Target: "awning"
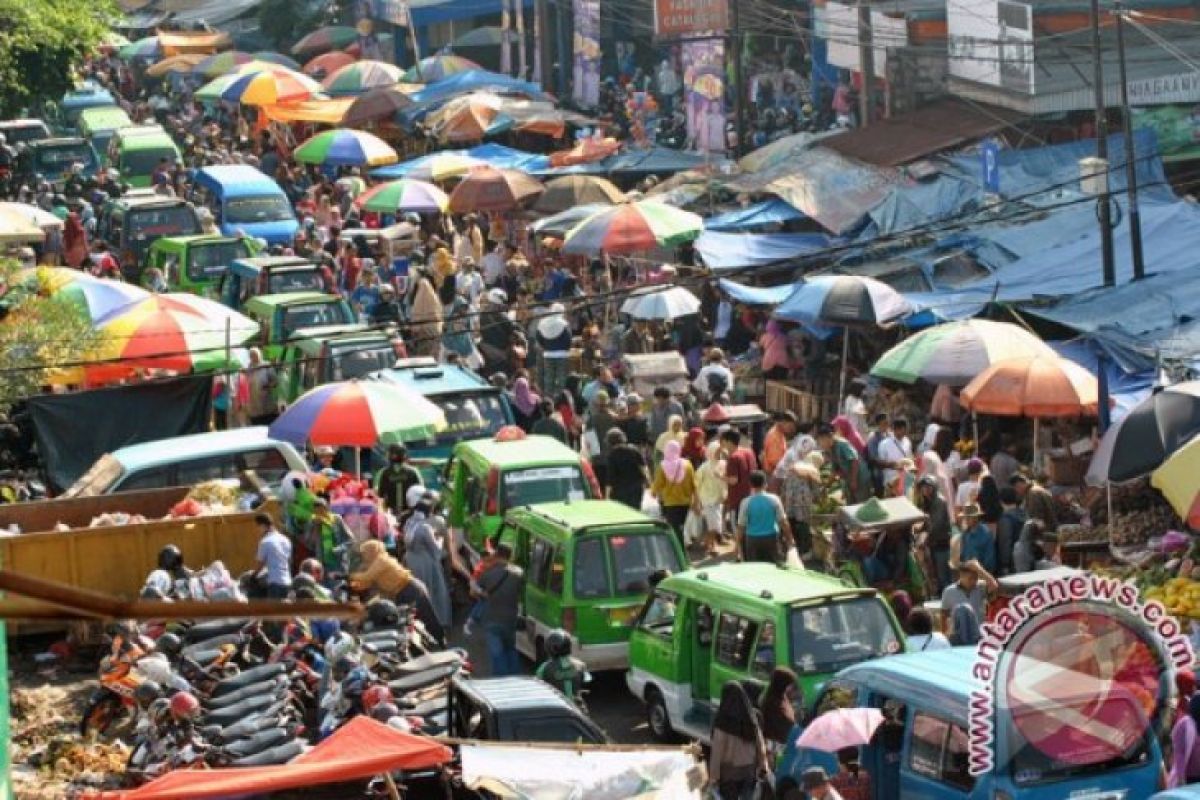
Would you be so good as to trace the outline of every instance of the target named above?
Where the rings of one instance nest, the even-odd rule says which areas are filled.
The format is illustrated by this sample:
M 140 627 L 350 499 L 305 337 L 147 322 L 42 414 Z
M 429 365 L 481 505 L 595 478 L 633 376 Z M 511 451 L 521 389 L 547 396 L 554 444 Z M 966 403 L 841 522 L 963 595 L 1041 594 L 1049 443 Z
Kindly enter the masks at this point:
M 171 12 L 171 22 L 176 25 L 206 23 L 211 26 L 218 26 L 230 21 L 258 7 L 262 0 L 170 0 L 162 6 L 165 11 Z
M 410 16 L 415 26 L 422 27 L 443 22 L 471 19 L 500 13 L 502 9 L 501 0 L 411 0 L 408 4 Z M 535 0 L 522 0 L 523 7 L 532 8 Z
M 777 306 L 789 297 L 796 288 L 795 284 L 790 283 L 769 287 L 759 287 L 742 284 L 729 279 L 720 279 L 718 283 L 720 290 L 727 294 L 732 300 L 749 305 Z
M 299 756 L 288 764 L 276 766 L 173 771 L 132 791 L 107 792 L 85 795 L 100 800 L 193 800 L 250 796 L 296 788 L 368 779 L 375 776 L 400 770 L 423 770 L 445 763 L 453 757 L 450 749 L 432 739 L 404 733 L 367 717 L 357 716 L 309 752 Z
M 820 144 L 844 155 L 874 165 L 892 167 L 902 165 L 948 149 L 959 147 L 1011 126 L 1025 118 L 1020 112 L 951 97 L 932 102 L 918 111 L 882 120 L 869 126 L 848 131 L 821 140 Z
M 158 32 L 158 39 L 164 56 L 177 55 L 183 53 L 200 53 L 209 54 L 231 46 L 231 41 L 228 34 L 221 32 L 214 33 L 202 32 Z
M 749 230 L 756 227 L 772 224 L 780 224 L 805 218 L 803 214 L 784 200 L 776 198 L 715 215 L 705 220 L 705 230 L 733 232 Z
M 706 231 L 694 242 L 694 248 L 709 269 L 716 271 L 773 264 L 801 257 L 828 248 L 832 241 L 824 234 L 805 233 L 785 234 L 743 234 Z
M 303 122 L 336 125 L 340 123 L 349 107 L 355 101 L 353 97 L 315 100 L 286 105 L 264 106 L 261 111 L 272 121 L 279 122 Z

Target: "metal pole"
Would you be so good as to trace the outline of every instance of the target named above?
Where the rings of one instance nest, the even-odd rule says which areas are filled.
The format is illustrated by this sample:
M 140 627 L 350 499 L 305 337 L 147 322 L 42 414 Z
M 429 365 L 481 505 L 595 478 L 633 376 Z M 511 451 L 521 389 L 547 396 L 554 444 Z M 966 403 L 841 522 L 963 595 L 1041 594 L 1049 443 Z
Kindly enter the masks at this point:
M 747 151 L 745 119 L 746 106 L 745 87 L 743 78 L 742 63 L 743 45 L 739 10 L 740 2 L 734 0 L 730 1 L 732 55 L 734 62 L 733 75 L 735 83 L 734 92 L 735 120 L 737 144 L 733 154 L 735 158 L 739 157 Z
M 1121 0 L 1115 0 L 1113 12 L 1116 18 L 1120 90 L 1123 119 L 1123 135 L 1126 163 L 1127 194 L 1129 209 L 1130 243 L 1132 253 L 1133 281 L 1144 278 L 1144 263 L 1139 210 L 1137 176 L 1133 124 L 1128 95 L 1124 38 L 1124 14 Z
M 874 117 L 874 71 L 873 34 L 871 8 L 865 0 L 858 1 L 859 64 L 862 83 L 860 98 L 860 126 L 869 125 Z
M 1093 82 L 1095 105 L 1095 124 L 1097 143 L 1097 158 L 1107 161 L 1107 132 L 1101 45 L 1099 29 L 1099 0 L 1090 0 L 1090 15 L 1093 67 Z M 1099 198 L 1098 215 L 1101 231 L 1103 281 L 1105 286 L 1114 286 L 1116 281 L 1110 200 L 1110 196 L 1107 190 L 1107 172 L 1103 175 L 1104 189 Z
M 529 79 L 525 33 L 525 25 L 524 0 L 515 0 L 514 5 L 516 37 L 516 42 L 518 50 L 518 77 L 523 80 Z

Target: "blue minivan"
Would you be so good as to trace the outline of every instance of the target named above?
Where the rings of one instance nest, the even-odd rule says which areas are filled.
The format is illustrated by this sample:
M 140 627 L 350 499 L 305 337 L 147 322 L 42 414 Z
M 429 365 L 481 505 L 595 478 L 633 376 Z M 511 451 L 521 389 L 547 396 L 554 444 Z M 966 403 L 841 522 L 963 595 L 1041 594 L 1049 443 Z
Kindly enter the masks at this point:
M 462 441 L 493 437 L 503 426 L 514 424 L 514 415 L 504 392 L 488 383 L 473 371 L 457 365 L 441 364 L 427 357 L 400 359 L 392 368 L 373 373 L 372 378 L 401 385 L 422 395 L 442 409 L 447 421 L 446 429 L 425 441 L 410 442 L 407 446 L 411 462 L 421 471 L 425 485 L 433 487 L 441 486 L 442 471 L 455 445 Z
M 995 768 L 978 778 L 969 774 L 968 710 L 971 692 L 979 686 L 972 673 L 978 659 L 975 647 L 965 647 L 897 655 L 865 662 L 844 669 L 822 687 L 813 707 L 814 717 L 836 708 L 871 707 L 893 714 L 895 735 L 876 734 L 871 744 L 860 748 L 860 765 L 869 773 L 873 800 L 897 798 L 928 800 L 1059 800 L 1082 797 L 1091 800 L 1132 800 L 1149 797 L 1162 787 L 1162 754 L 1154 732 L 1146 732 L 1118 757 L 1086 766 L 1059 762 L 1028 742 L 1011 725 L 996 725 Z M 803 728 L 795 727 L 777 771 L 778 783 L 789 778 L 799 783 L 804 769 L 822 765 L 831 776 L 838 768 L 833 754 L 794 746 Z M 1096 680 L 1080 673 L 1081 685 Z
M 275 181 L 254 167 L 243 165 L 216 165 L 202 168 L 196 171 L 194 178 L 197 195 L 194 201 L 209 207 L 221 232 L 229 237 L 243 234 L 266 241 L 268 245 L 290 246 L 299 228 L 292 206 L 286 195 Z

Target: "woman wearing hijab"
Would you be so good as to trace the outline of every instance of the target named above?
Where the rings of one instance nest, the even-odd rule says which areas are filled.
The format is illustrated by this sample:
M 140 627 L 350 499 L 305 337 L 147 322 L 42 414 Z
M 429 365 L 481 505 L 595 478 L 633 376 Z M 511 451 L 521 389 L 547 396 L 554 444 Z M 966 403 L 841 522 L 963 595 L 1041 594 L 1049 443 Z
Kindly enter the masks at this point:
M 78 269 L 82 267 L 90 252 L 87 235 L 79 214 L 75 212 L 69 212 L 64 223 L 63 238 L 63 252 L 65 264 L 73 268 Z
M 784 667 L 776 667 L 773 672 L 769 683 L 760 700 L 763 735 L 770 747 L 778 753 L 787 744 L 792 730 L 797 723 L 796 706 L 803 707 L 803 695 L 796 675 L 791 669 Z
M 949 464 L 945 461 L 953 451 L 953 432 L 934 423 L 930 423 L 926 430 L 921 447 L 919 471 L 922 476 L 927 475 L 935 479 L 938 493 L 946 504 L 950 518 L 955 519 L 957 515 L 955 500 L 956 494 Z
M 816 450 L 816 442 L 809 437 L 796 437 L 800 447 L 792 446 L 781 462 L 788 461 L 788 466 L 784 469 L 780 487 L 780 498 L 795 538 L 798 554 L 803 558 L 808 557 L 813 545 L 811 526 L 812 511 L 821 482 L 820 468 L 823 464 L 823 458 Z M 818 464 L 808 459 L 813 456 L 820 460 Z
M 447 309 L 443 329 L 442 345 L 446 352 L 457 354 L 465 365 L 472 369 L 479 369 L 482 365 L 482 359 L 474 342 L 471 329 L 472 308 L 467 299 L 459 293 Z
M 902 590 L 898 590 L 891 593 L 889 601 L 897 620 L 905 627 L 905 634 L 912 633 L 907 628 L 907 623 L 910 613 L 913 608 L 913 601 L 907 591 Z
M 682 457 L 682 445 L 676 441 L 668 441 L 665 446 L 663 461 L 657 466 L 651 488 L 652 493 L 659 501 L 664 517 L 674 530 L 682 545 L 686 548 L 683 531 L 689 510 L 694 508 L 699 514 L 699 505 L 696 497 L 694 469 L 690 461 Z
M 537 418 L 541 397 L 534 392 L 527 377 L 520 374 L 513 383 L 511 397 L 517 424 L 528 433 Z
M 424 270 L 418 273 L 417 282 L 412 302 L 409 350 L 415 356 L 424 356 L 437 357 L 443 328 L 442 304 L 433 285 Z
M 661 462 L 665 454 L 665 449 L 668 443 L 677 442 L 681 447 L 686 437 L 683 418 L 678 415 L 671 415 L 668 420 L 667 430 L 662 433 L 655 442 L 655 448 L 654 457 L 656 465 Z
M 850 443 L 855 449 L 861 457 L 865 457 L 867 453 L 866 443 L 861 434 L 853 422 L 849 417 L 843 415 L 835 418 L 832 423 L 835 430 L 839 436 Z
M 757 778 L 768 768 L 767 752 L 756 711 L 744 687 L 739 681 L 731 680 L 723 685 L 719 706 L 714 720 L 708 768 L 710 784 L 716 787 L 722 798 L 738 799 L 751 791 Z
M 553 395 L 564 387 L 569 368 L 569 358 L 572 341 L 572 332 L 566 319 L 564 305 L 555 302 L 548 309 L 549 313 L 538 320 L 535 326 L 534 339 L 540 353 L 539 363 L 541 370 L 539 384 L 546 393 Z
M 699 469 L 706 459 L 706 451 L 707 445 L 705 433 L 701 427 L 692 427 L 687 433 L 683 443 L 682 454 L 683 458 L 689 461 L 695 469 Z
M 452 623 L 452 606 L 442 561 L 443 553 L 434 536 L 434 528 L 429 516 L 434 501 L 427 492 L 426 498 L 417 507 L 406 526 L 404 563 L 414 577 L 426 587 L 434 614 L 443 628 L 449 628 Z
M 760 346 L 763 353 L 761 366 L 764 378 L 768 380 L 785 380 L 789 375 L 792 365 L 789 350 L 789 341 L 786 333 L 778 321 L 773 318 L 767 321 L 765 332 L 760 339 Z
M 1187 713 L 1180 716 L 1173 727 L 1171 736 L 1172 746 L 1171 766 L 1167 781 L 1167 787 L 1172 788 L 1200 782 L 1200 694 L 1194 694 L 1189 701 Z
M 704 546 L 707 557 L 711 558 L 717 555 L 717 543 L 723 531 L 723 507 L 729 487 L 725 479 L 725 466 L 719 441 L 713 441 L 707 446 L 705 463 L 695 472 L 696 494 L 701 516 L 705 529 Z

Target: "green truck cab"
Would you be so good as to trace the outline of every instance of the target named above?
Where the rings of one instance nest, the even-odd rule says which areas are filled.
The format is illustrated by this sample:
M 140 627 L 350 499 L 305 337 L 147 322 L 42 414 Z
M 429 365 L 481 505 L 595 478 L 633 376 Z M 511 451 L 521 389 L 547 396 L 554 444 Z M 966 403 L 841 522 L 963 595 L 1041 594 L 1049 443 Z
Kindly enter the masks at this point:
M 304 393 L 318 386 L 333 382 L 362 378 L 391 366 L 406 354 L 399 334 L 358 324 L 330 326 L 297 331 L 284 347 L 280 362 L 279 399 L 288 405 Z
M 145 265 L 145 269 L 158 268 L 163 274 L 171 292 L 187 292 L 211 298 L 215 298 L 219 282 L 231 262 L 239 258 L 249 257 L 258 251 L 258 246 L 253 240 L 243 237 L 232 237 L 202 234 L 192 236 L 164 237 L 151 244 Z
M 342 297 L 315 292 L 274 295 L 260 295 L 252 298 L 242 307 L 242 312 L 259 323 L 260 331 L 256 345 L 262 348 L 264 359 L 274 363 L 278 363 L 287 344 L 303 329 L 355 324 L 358 320 L 349 305 Z
M 195 235 L 201 233 L 201 223 L 193 206 L 185 200 L 157 195 L 151 192 L 130 192 L 120 197 L 109 200 L 101 209 L 97 222 L 97 235 L 107 243 L 120 261 L 125 281 L 140 284 L 142 263 L 154 242 L 163 237 Z
M 650 576 L 660 569 L 679 573 L 688 561 L 670 526 L 613 500 L 585 500 L 576 502 L 556 502 L 513 508 L 505 517 L 500 538 L 515 537 L 514 559 L 525 571 L 525 591 L 522 607 L 525 625 L 517 638 L 517 649 L 538 664 L 545 660 L 544 641 L 550 631 L 560 627 L 572 635 L 574 653 L 593 671 L 626 669 L 628 662 L 628 642 L 632 622 L 645 603 L 650 590 Z
M 78 137 L 62 137 L 30 141 L 18 154 L 16 162 L 16 177 L 33 187 L 39 177 L 45 179 L 58 189 L 62 189 L 75 164 L 81 165 L 84 175 L 94 175 L 100 164 L 98 156 L 90 143 L 85 139 Z
M 333 289 L 328 286 L 321 265 L 298 256 L 257 256 L 234 260 L 220 280 L 218 290 L 220 302 L 235 310 L 240 310 L 249 299 L 258 295 L 280 295 L 297 292 L 322 292 Z
M 456 529 L 465 533 L 466 540 L 477 550 L 482 550 L 487 539 L 498 532 L 506 512 L 517 507 L 565 499 L 573 501 L 599 498 L 601 493 L 590 464 L 577 452 L 550 436 L 530 435 L 509 439 L 503 430 L 494 438 L 462 441 L 453 449 L 443 477 L 443 497 L 448 509 L 448 522 Z
M 183 159 L 178 147 L 165 129 L 155 124 L 119 128 L 110 138 L 107 155 L 108 163 L 119 171 L 123 181 L 133 187 L 143 188 L 152 186 L 152 176 L 155 170 L 164 159 L 171 164 Z
M 730 680 L 750 681 L 765 685 L 777 665 L 795 670 L 805 698 L 816 698 L 825 682 L 846 666 L 904 651 L 904 636 L 890 606 L 874 589 L 848 587 L 837 578 L 819 573 L 760 563 L 733 563 L 695 569 L 666 578 L 656 587 L 635 622 L 629 641 L 629 670 L 625 678 L 632 693 L 646 703 L 650 732 L 661 741 L 670 741 L 678 733 L 707 742 L 723 685 Z
M 86 109 L 80 112 L 78 119 L 78 128 L 80 135 L 89 140 L 104 166 L 109 165 L 109 146 L 117 130 L 133 126 L 133 122 L 124 110 L 115 106 L 107 106 Z

